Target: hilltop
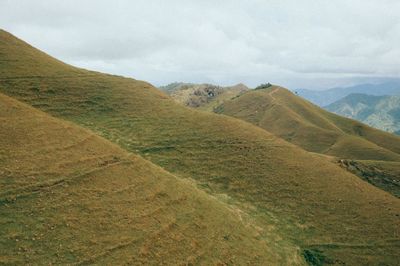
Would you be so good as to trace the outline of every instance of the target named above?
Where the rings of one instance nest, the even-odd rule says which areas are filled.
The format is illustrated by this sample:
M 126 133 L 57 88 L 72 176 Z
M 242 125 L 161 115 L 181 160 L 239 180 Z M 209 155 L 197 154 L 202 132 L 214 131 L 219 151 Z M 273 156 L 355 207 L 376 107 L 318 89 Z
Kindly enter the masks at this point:
M 400 169 L 399 155 L 400 151 L 400 138 L 396 136 L 370 127 L 354 120 L 348 119 L 328 112 L 299 97 L 286 89 L 278 86 L 273 86 L 266 89 L 249 91 L 238 97 L 226 102 L 215 109 L 216 112 L 232 116 L 247 121 L 264 129 L 308 151 L 331 156 L 333 161 L 340 161 L 334 158 L 342 159 L 339 164 L 369 182 L 397 196 L 400 195 L 400 181 L 396 174 Z M 393 162 L 389 164 L 382 163 L 382 161 Z M 343 159 L 348 160 L 343 164 Z
M 237 96 L 246 91 L 250 89 L 243 84 L 236 84 L 238 85 L 224 87 L 210 84 L 203 84 L 181 83 L 172 83 L 166 86 L 160 87 L 160 89 L 164 91 L 168 94 L 175 100 L 183 105 L 204 110 L 212 111 L 214 107 L 220 105 L 225 101 Z
M 138 154 L 177 177 L 195 181 L 198 188 L 222 202 L 231 204 L 249 215 L 265 234 L 281 235 L 272 241 L 282 253 L 290 256 L 285 259 L 297 261 L 290 251 L 292 243 L 299 247 L 299 252 L 308 263 L 322 262 L 356 264 L 375 264 L 379 263 L 394 264 L 398 257 L 399 243 L 398 216 L 400 212 L 400 200 L 373 186 L 319 155 L 310 153 L 254 125 L 231 117 L 199 111 L 185 107 L 151 85 L 142 81 L 77 69 L 65 69 L 65 65 L 56 61 L 51 62 L 52 73 L 48 74 L 41 59 L 42 53 L 5 32 L 0 32 L 0 39 L 11 39 L 19 45 L 7 45 L 11 41 L 0 42 L 0 66 L 8 69 L 0 74 L 0 91 L 56 117 L 64 119 L 87 128 L 114 143 L 124 150 Z M 382 155 L 397 160 L 397 153 L 382 147 Z M 31 69 L 35 69 L 36 75 L 31 75 Z M 245 94 L 235 99 L 244 98 Z M 15 62 L 10 64 L 3 61 Z M 206 218 L 213 219 L 213 215 Z
M 328 112 L 299 97 L 288 90 L 278 86 L 273 86 L 268 89 L 249 91 L 236 98 L 226 102 L 215 110 L 218 112 L 229 115 L 252 123 L 280 137 L 309 151 L 350 159 L 380 160 L 395 161 L 400 161 L 400 138 L 388 133 L 380 131 L 358 122 Z
M 351 94 L 323 108 L 329 111 L 346 117 L 354 119 L 369 125 L 372 127 L 400 135 L 400 96 L 376 96 L 364 94 Z

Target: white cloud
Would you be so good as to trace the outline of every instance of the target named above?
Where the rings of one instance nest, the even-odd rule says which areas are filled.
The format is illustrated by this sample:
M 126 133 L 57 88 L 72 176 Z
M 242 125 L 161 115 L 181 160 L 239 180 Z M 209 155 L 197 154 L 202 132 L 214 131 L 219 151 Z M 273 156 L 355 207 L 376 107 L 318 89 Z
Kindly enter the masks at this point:
M 0 4 L 0 26 L 37 47 L 69 63 L 88 68 L 132 77 L 149 81 L 157 85 L 175 81 L 210 82 L 225 84 L 244 82 L 252 86 L 268 81 L 292 87 L 320 87 L 337 85 L 371 77 L 375 78 L 398 77 L 400 73 L 400 2 L 395 0 L 346 0 L 260 1 L 191 1 L 187 0 L 175 1 L 143 1 L 79 1 L 75 0 L 65 1 L 27 1 L 2 0 Z

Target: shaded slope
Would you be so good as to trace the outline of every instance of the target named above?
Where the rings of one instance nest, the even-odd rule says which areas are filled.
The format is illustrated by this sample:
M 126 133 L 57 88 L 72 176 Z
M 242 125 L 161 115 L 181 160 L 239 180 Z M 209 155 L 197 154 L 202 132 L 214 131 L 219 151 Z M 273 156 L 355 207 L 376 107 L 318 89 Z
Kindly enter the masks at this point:
M 399 231 L 397 216 L 400 212 L 399 200 L 359 179 L 333 164 L 284 141 L 251 124 L 233 118 L 197 111 L 183 107 L 147 83 L 108 75 L 98 74 L 91 76 L 71 78 L 27 78 L 28 69 L 22 71 L 18 68 L 7 69 L 20 78 L 11 80 L 3 79 L 0 90 L 54 115 L 68 119 L 90 128 L 129 151 L 136 151 L 155 163 L 182 177 L 194 178 L 201 187 L 213 194 L 246 208 L 258 222 L 265 224 L 265 230 L 272 221 L 281 233 L 307 250 L 316 249 L 320 250 L 333 261 L 351 264 L 384 262 L 391 263 L 397 260 Z M 18 51 L 10 51 L 9 53 L 19 57 Z
M 134 155 L 129 154 L 101 138 L 71 124 L 60 121 L 0 94 L 0 167 L 1 171 L 0 188 L 0 263 L 15 264 L 86 263 L 107 264 L 138 263 L 151 264 L 183 264 L 187 263 L 206 264 L 228 263 L 239 264 L 264 264 L 287 263 L 298 256 L 297 249 L 279 246 L 278 242 L 265 241 L 265 231 L 258 228 L 237 211 L 171 175 L 160 168 Z
M 355 160 L 339 160 L 338 163 L 343 167 L 353 173 L 357 175 L 366 181 L 386 191 L 399 198 L 400 198 L 400 162 L 375 161 Z
M 216 110 L 221 113 L 245 120 L 263 128 L 309 151 L 327 154 L 343 158 L 400 161 L 400 138 L 388 133 L 377 130 L 356 121 L 344 118 L 326 111 L 304 100 L 287 90 L 280 87 L 275 86 L 264 90 L 250 91 L 225 103 Z

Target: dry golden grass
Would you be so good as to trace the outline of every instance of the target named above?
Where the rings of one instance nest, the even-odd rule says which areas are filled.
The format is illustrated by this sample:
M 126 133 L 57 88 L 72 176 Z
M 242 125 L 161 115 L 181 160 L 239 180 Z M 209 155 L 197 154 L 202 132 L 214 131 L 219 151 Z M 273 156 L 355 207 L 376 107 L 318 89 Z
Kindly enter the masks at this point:
M 247 92 L 241 96 L 226 102 L 218 108 L 219 112 L 228 115 L 250 122 L 309 151 L 321 153 L 336 156 L 341 158 L 369 160 L 400 161 L 400 137 L 378 130 L 372 128 L 359 122 L 330 113 L 297 96 L 286 89 L 277 86 L 273 86 L 267 89 L 251 91 Z
M 335 115 L 324 110 L 297 96 L 286 89 L 277 86 L 273 86 L 267 89 L 250 91 L 239 97 L 227 101 L 216 109 L 218 112 L 248 121 L 309 151 L 336 157 L 348 159 L 352 162 L 356 160 L 362 160 L 356 165 L 345 168 L 356 174 L 364 180 L 398 197 L 400 190 L 400 183 L 393 181 L 398 173 L 399 164 L 400 138 L 389 133 L 377 130 L 356 121 Z M 369 164 L 365 165 L 366 160 L 380 162 L 378 168 Z M 357 165 L 360 169 L 352 169 Z M 335 157 L 332 161 L 339 161 Z
M 305 250 L 306 258 L 321 250 L 328 261 L 337 263 L 358 264 L 395 264 L 399 255 L 399 223 L 400 203 L 398 199 L 372 186 L 318 155 L 311 154 L 253 125 L 227 116 L 197 111 L 183 107 L 147 83 L 130 79 L 81 70 L 65 69 L 63 64 L 55 62 L 50 76 L 40 57 L 28 58 L 19 50 L 28 49 L 30 54 L 40 53 L 20 41 L 15 45 L 8 45 L 9 41 L 1 41 L 0 46 L 0 68 L 6 67 L 8 71 L 0 72 L 0 90 L 6 94 L 51 114 L 74 122 L 88 128 L 129 151 L 137 153 L 179 177 L 195 180 L 200 187 L 220 200 L 238 206 L 239 210 L 249 214 L 263 230 L 268 231 L 271 227 L 283 237 L 283 242 L 275 241 L 283 246 L 290 246 L 290 241 Z M 0 39 L 15 38 L 2 31 Z M 38 74 L 33 77 L 29 72 L 31 68 Z M 389 151 L 386 156 L 394 156 Z
M 274 238 L 266 237 L 266 233 L 243 215 L 239 215 L 233 207 L 223 203 L 139 157 L 128 153 L 99 137 L 70 123 L 63 122 L 0 94 L 0 149 L 7 152 L 0 155 L 0 214 L 0 264 L 62 264 L 66 263 L 101 264 L 187 264 L 269 264 L 288 263 L 290 258 L 301 263 L 298 250 L 290 245 L 281 246 L 273 242 Z

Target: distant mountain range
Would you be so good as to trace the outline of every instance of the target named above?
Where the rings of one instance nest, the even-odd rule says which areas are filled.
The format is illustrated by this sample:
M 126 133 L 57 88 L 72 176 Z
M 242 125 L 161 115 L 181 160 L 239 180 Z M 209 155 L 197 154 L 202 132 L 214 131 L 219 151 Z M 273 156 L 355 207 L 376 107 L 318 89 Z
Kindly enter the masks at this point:
M 376 96 L 356 93 L 358 94 L 351 94 L 325 107 L 327 110 L 346 117 L 358 120 L 373 127 L 397 134 L 400 134 L 400 96 Z
M 400 81 L 394 81 L 378 84 L 362 84 L 354 86 L 348 87 L 335 88 L 324 90 L 319 91 L 306 89 L 300 89 L 296 90 L 297 94 L 302 97 L 322 107 L 330 104 L 351 94 L 357 93 L 361 93 L 365 94 L 378 96 L 387 95 L 400 95 Z

